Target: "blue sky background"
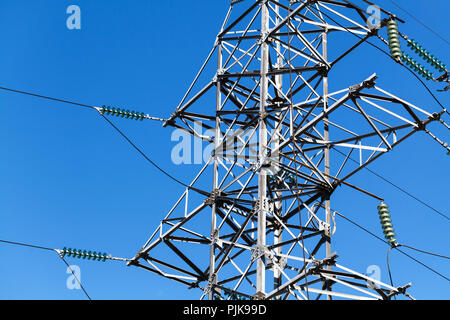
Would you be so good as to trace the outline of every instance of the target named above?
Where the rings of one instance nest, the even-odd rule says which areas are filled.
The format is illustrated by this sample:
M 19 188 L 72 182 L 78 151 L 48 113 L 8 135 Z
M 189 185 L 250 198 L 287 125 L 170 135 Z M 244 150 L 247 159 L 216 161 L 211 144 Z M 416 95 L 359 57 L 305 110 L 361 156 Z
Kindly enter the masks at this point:
M 117 105 L 163 117 L 169 116 L 180 100 L 211 47 L 229 4 L 227 0 L 165 1 L 59 0 L 0 0 L 0 85 L 94 105 Z M 114 256 L 133 257 L 183 190 L 149 165 L 93 111 L 0 91 L 0 239 L 38 244 L 54 248 L 71 247 L 106 251 Z M 448 157 L 440 146 L 423 133 L 419 133 L 373 164 L 372 168 L 448 215 Z M 55 253 L 6 245 L 0 245 L 0 299 L 85 299 L 83 292 L 66 288 L 66 267 Z M 83 284 L 93 299 L 197 299 L 199 295 L 174 282 L 145 271 L 114 262 L 98 263 L 70 260 L 81 267 Z M 448 221 L 367 172 L 362 172 L 349 181 L 384 197 L 390 206 L 399 241 L 416 247 L 449 255 Z M 337 90 L 359 82 L 376 71 L 380 77 L 378 85 L 430 111 L 440 111 L 439 107 L 411 75 L 372 48 L 366 45 L 344 61 L 330 78 L 332 89 Z M 386 263 L 386 246 L 339 218 L 333 246 L 340 256 L 341 264 L 362 272 L 370 265 L 379 265 L 382 270 L 382 280 L 388 282 Z M 157 162 L 185 182 L 192 178 L 199 166 L 182 167 L 172 164 L 169 155 L 174 144 L 170 141 L 171 129 L 163 129 L 159 123 L 123 121 L 118 124 Z M 410 293 L 421 299 L 450 299 L 449 283 L 398 253 L 392 252 L 391 267 L 396 284 L 414 283 Z M 348 188 L 337 190 L 332 206 L 381 236 L 376 209 L 377 202 Z M 403 6 L 441 33 L 444 38 L 450 38 L 448 23 L 449 2 L 444 0 L 432 2 L 396 0 Z M 442 60 L 448 61 L 448 46 L 386 0 L 378 0 L 379 4 L 408 21 L 400 30 L 416 39 Z M 66 28 L 66 8 L 72 4 L 80 5 L 82 12 L 82 30 L 72 32 Z M 404 250 L 449 276 L 449 261 Z M 435 124 L 429 128 L 448 142 L 448 131 Z M 437 93 L 444 106 L 449 102 L 448 94 Z M 433 91 L 442 86 L 431 84 Z

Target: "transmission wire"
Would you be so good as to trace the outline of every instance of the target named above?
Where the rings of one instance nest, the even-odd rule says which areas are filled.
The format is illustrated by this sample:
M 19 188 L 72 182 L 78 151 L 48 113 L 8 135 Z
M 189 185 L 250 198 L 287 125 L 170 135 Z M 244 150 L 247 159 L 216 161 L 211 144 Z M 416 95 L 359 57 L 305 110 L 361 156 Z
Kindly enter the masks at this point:
M 118 133 L 140 154 L 152 165 L 161 172 L 168 177 L 177 183 L 187 188 L 192 189 L 194 189 L 193 188 L 186 184 L 182 182 L 173 176 L 163 169 L 157 164 L 148 157 L 130 138 L 113 123 L 106 117 L 101 113 L 100 112 L 101 117 Z
M 75 274 L 72 268 L 71 267 L 57 249 L 54 249 L 46 247 L 36 245 L 28 244 L 17 242 L 2 240 L 0 240 L 1 243 L 4 243 L 13 245 L 26 247 L 56 252 L 58 255 L 66 265 L 80 286 L 82 290 L 89 300 L 93 300 L 91 298 L 85 289 L 81 282 Z
M 447 40 L 437 32 L 427 25 L 414 15 L 405 9 L 400 6 L 399 4 L 392 0 L 389 0 L 391 3 L 411 17 L 417 22 L 424 27 L 434 34 L 443 41 L 447 44 L 450 45 L 449 41 Z
M 391 246 L 391 244 L 367 229 L 354 221 L 344 216 L 338 212 L 334 210 L 333 210 L 335 214 L 336 214 L 357 227 L 369 234 L 373 237 L 377 239 L 390 246 Z M 396 250 L 400 252 L 404 255 L 421 265 L 439 276 L 446 280 L 450 282 L 450 279 L 440 273 L 417 259 L 413 257 L 401 250 L 397 248 L 393 248 Z
M 0 240 L 1 243 L 11 244 L 14 245 L 28 247 L 38 249 L 51 251 L 55 251 L 55 249 L 45 247 L 34 245 L 17 242 L 8 241 L 4 240 Z
M 391 286 L 394 287 L 393 279 L 390 266 L 390 254 L 391 250 L 395 247 L 391 246 L 390 246 L 387 252 L 387 265 L 388 273 L 390 281 Z M 394 299 L 397 300 L 397 299 L 394 295 Z M 398 246 L 400 246 L 399 244 Z
M 130 138 L 126 135 L 115 125 L 108 119 L 104 115 L 97 107 L 90 105 L 83 104 L 67 100 L 55 98 L 51 97 L 24 91 L 3 87 L 0 86 L 0 90 L 4 90 L 7 91 L 41 98 L 45 99 L 64 103 L 73 105 L 92 109 L 97 110 L 104 120 L 118 132 L 127 142 L 145 158 L 148 162 L 158 170 L 171 179 L 177 183 L 185 187 L 201 193 L 205 193 L 184 183 L 179 180 L 160 167 L 160 166 L 149 158 L 140 148 L 136 146 L 136 144 L 132 142 Z
M 89 300 L 92 300 L 88 293 L 87 292 L 84 287 L 81 283 L 81 282 L 76 275 L 71 267 L 62 255 L 58 253 L 58 255 L 62 260 L 71 272 L 74 277 L 75 278 L 77 282 L 80 286 L 82 290 L 85 294 Z
M 423 250 L 415 248 L 415 247 L 410 246 L 403 244 L 399 245 L 401 246 L 413 250 L 426 254 L 445 259 L 450 259 L 450 257 L 438 254 Z
M 12 92 L 41 98 L 45 99 L 64 103 L 92 109 L 96 109 L 96 107 L 89 105 L 79 103 L 61 99 L 55 98 L 50 97 L 42 95 L 14 89 L 3 87 L 0 86 L 0 90 L 8 91 Z
M 450 217 L 449 217 L 443 213 L 433 207 L 420 199 L 410 193 L 403 188 L 397 185 L 391 181 L 366 166 L 366 167 L 363 168 L 368 171 L 372 174 L 391 185 L 399 190 L 403 193 L 435 212 L 441 216 L 450 221 Z M 336 151 L 345 157 L 347 156 L 341 151 L 335 148 L 333 149 Z M 355 163 L 359 165 L 359 162 L 351 157 L 347 158 Z

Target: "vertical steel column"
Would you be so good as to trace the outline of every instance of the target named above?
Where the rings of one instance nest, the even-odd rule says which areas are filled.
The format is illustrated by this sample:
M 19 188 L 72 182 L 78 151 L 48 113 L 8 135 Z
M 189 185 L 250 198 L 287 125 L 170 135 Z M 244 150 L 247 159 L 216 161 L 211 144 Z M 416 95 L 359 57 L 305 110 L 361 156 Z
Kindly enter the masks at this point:
M 282 274 L 280 269 L 274 267 L 274 289 L 278 289 L 282 283 Z M 277 201 L 273 203 L 273 214 L 278 216 L 281 220 L 282 214 L 282 201 Z M 283 76 L 284 75 L 280 74 L 275 76 L 276 91 L 282 92 L 283 84 Z M 274 230 L 274 245 L 278 244 L 282 242 L 282 229 L 281 227 Z M 281 67 L 283 63 L 283 57 L 281 53 L 281 42 L 277 41 L 277 67 Z M 273 144 L 273 149 L 278 149 L 280 140 L 280 130 L 276 130 L 274 133 Z M 276 18 L 276 23 L 278 24 L 282 21 L 279 17 L 279 6 L 277 5 L 275 6 Z M 274 250 L 276 254 L 282 254 L 282 246 L 278 246 Z M 275 191 L 275 198 L 282 198 L 282 192 Z M 280 166 L 277 164 L 271 166 L 276 169 L 275 171 L 279 170 Z M 276 117 L 277 119 L 281 119 L 281 113 L 277 112 Z M 275 129 L 280 124 L 277 120 L 275 123 Z M 276 161 L 280 161 L 280 156 L 276 159 L 271 158 Z M 278 299 L 282 298 L 278 295 Z M 274 172 L 275 175 L 278 172 Z
M 261 65 L 260 100 L 259 139 L 259 145 L 258 156 L 260 162 L 267 156 L 267 128 L 265 120 L 266 116 L 266 107 L 268 96 L 268 78 L 269 52 L 269 46 L 267 36 L 269 29 L 269 11 L 267 1 L 265 0 L 261 2 L 261 39 L 262 43 L 261 48 Z M 265 170 L 261 168 L 258 179 L 258 195 L 259 209 L 258 213 L 257 242 L 258 249 L 265 251 L 266 241 L 266 215 L 268 210 L 267 203 L 267 175 Z M 263 255 L 257 259 L 257 297 L 265 297 L 265 256 Z
M 213 278 L 210 279 L 212 285 L 217 284 L 217 275 L 215 273 L 215 239 L 219 236 L 216 227 L 216 215 L 217 217 L 216 208 L 216 203 L 214 202 L 212 206 L 211 221 L 211 239 L 212 241 L 210 247 L 210 268 L 209 273 Z M 213 168 L 213 192 L 216 192 L 219 183 L 218 178 L 219 171 L 218 173 L 219 164 L 217 159 L 221 154 L 219 151 L 221 135 L 220 126 L 220 119 L 217 112 L 216 112 L 215 137 L 214 159 Z M 217 88 L 216 97 L 216 111 L 220 110 L 222 106 L 221 91 L 221 83 L 219 77 L 216 84 Z M 222 43 L 218 43 L 218 59 L 217 74 L 219 74 L 222 68 Z M 214 289 L 209 294 L 209 300 L 213 300 L 214 296 Z
M 326 243 L 326 253 L 327 257 L 331 257 L 331 237 L 330 230 L 329 226 L 331 226 L 331 209 L 330 196 L 326 194 L 325 203 L 325 210 L 327 227 L 325 231 L 326 236 L 328 237 L 328 241 Z M 328 95 L 329 91 L 328 84 L 328 69 L 323 78 L 323 93 L 324 111 L 328 109 Z M 322 53 L 324 61 L 328 63 L 328 48 L 327 37 L 328 31 L 325 27 L 322 38 Z M 325 149 L 325 172 L 326 177 L 330 177 L 330 151 L 329 147 Z M 329 130 L 328 115 L 324 117 L 324 140 L 329 142 Z M 328 294 L 328 300 L 331 300 L 331 296 Z M 329 271 L 331 268 L 329 265 L 328 267 Z

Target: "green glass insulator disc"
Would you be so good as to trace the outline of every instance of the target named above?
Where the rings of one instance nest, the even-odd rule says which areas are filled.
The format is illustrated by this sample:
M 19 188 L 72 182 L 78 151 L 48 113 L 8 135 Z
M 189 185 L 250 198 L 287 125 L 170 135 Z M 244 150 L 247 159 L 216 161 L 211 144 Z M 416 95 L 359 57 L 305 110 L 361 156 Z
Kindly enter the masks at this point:
M 391 231 L 387 233 L 385 233 L 385 237 L 387 238 L 391 238 L 396 236 L 396 234 L 392 231 L 394 230 Z

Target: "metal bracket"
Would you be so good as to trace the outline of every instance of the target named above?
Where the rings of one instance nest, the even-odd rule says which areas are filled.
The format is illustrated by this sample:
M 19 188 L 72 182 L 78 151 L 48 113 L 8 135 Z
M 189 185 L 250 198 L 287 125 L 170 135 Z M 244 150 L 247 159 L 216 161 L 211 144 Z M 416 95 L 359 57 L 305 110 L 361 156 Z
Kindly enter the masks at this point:
M 389 299 L 399 294 L 403 294 L 407 296 L 413 298 L 405 291 L 412 286 L 412 283 L 410 283 L 406 285 L 401 287 L 397 287 L 396 290 L 397 291 L 392 290 L 387 297 Z
M 217 200 L 217 199 L 221 194 L 220 190 L 216 189 L 214 189 L 211 193 L 209 197 L 205 200 L 205 204 L 210 206 L 214 204 Z
M 271 165 L 271 163 L 268 157 L 263 157 L 265 158 L 258 158 L 258 160 L 257 161 L 253 163 L 252 171 L 256 173 L 260 172 L 263 167 L 270 167 Z
M 364 88 L 373 88 L 375 85 L 375 80 L 378 78 L 376 74 L 374 74 L 372 75 L 361 83 L 349 87 L 349 93 L 353 95 L 359 92 Z
M 253 262 L 260 259 L 260 258 L 265 256 L 266 252 L 266 247 L 261 245 L 257 245 L 252 248 L 251 261 Z
M 322 267 L 325 266 L 331 266 L 336 264 L 336 260 L 338 257 L 339 256 L 335 253 L 332 254 L 332 255 L 324 259 L 320 260 L 315 260 L 311 263 L 315 266 L 311 268 L 308 271 L 309 274 L 315 274 L 319 273 Z
M 331 232 L 331 225 L 328 223 L 324 221 L 320 220 L 319 223 L 319 231 L 326 231 L 327 234 L 330 234 Z
M 207 286 L 206 284 L 204 291 L 205 295 L 210 293 L 213 289 L 214 283 L 216 279 L 216 275 L 215 274 L 211 274 L 208 280 Z
M 285 257 L 281 257 L 278 259 L 274 256 L 276 255 L 271 252 L 268 253 L 269 257 L 268 257 L 272 262 L 272 269 L 275 270 L 276 268 L 275 264 L 277 264 L 281 269 L 285 269 L 285 268 L 287 264 L 287 258 Z

